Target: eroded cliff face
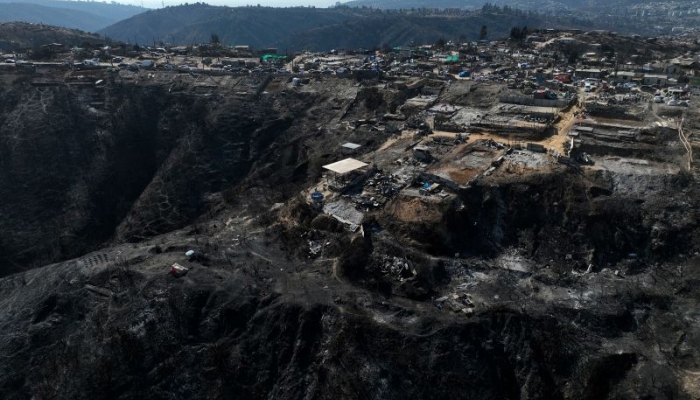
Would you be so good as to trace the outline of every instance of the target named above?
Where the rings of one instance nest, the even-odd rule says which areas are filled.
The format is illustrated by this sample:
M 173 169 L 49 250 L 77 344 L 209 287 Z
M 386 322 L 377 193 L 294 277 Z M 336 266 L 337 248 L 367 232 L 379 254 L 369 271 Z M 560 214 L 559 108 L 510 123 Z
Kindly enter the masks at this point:
M 700 332 L 696 308 L 700 275 L 697 181 L 694 170 L 681 172 L 670 162 L 662 168 L 632 167 L 613 159 L 606 168 L 573 167 L 546 160 L 547 155 L 509 154 L 488 139 L 452 146 L 473 147 L 446 161 L 484 162 L 487 170 L 503 154 L 499 167 L 466 185 L 445 190 L 444 196 L 419 194 L 416 170 L 447 168 L 441 163 L 423 165 L 410 154 L 415 136 L 395 134 L 396 116 L 381 117 L 413 93 L 321 77 L 298 89 L 282 78 L 268 82 L 143 72 L 106 74 L 48 85 L 16 75 L 0 95 L 0 257 L 0 308 L 0 397 L 10 399 L 182 398 L 321 399 L 355 398 L 582 399 L 692 398 L 698 395 Z M 328 201 L 341 206 L 363 193 L 398 187 L 383 205 L 368 199 L 349 204 L 350 212 L 365 213 L 361 226 L 346 225 L 309 201 L 309 190 L 324 189 L 322 166 L 348 156 L 339 145 L 347 141 L 363 145 L 359 156 L 373 164 L 363 184 L 338 196 L 326 191 Z M 167 273 L 174 262 L 187 266 L 190 272 L 178 279 Z
M 0 229 L 3 233 L 0 245 L 0 274 L 7 274 L 84 254 L 107 242 L 135 241 L 187 225 L 221 201 L 221 191 L 232 188 L 248 175 L 254 163 L 265 163 L 276 142 L 290 140 L 299 130 L 286 134 L 293 124 L 302 125 L 294 117 L 304 113 L 308 105 L 316 101 L 314 95 L 283 98 L 236 96 L 230 91 L 208 96 L 185 92 L 172 92 L 164 85 L 109 84 L 95 87 L 94 81 L 47 86 L 33 85 L 27 80 L 16 79 L 0 94 L 0 146 L 4 149 L 0 162 Z M 283 165 L 272 159 L 281 170 L 273 180 L 283 181 L 287 174 L 283 167 L 296 166 L 297 161 L 293 154 Z

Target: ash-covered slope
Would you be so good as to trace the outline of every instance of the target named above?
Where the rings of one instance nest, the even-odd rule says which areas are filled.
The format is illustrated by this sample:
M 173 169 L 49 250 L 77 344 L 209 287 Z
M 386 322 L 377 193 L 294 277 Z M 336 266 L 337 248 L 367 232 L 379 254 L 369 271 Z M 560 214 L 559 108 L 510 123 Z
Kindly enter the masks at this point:
M 82 75 L 83 81 L 55 84 L 32 85 L 26 77 L 13 78 L 0 96 L 0 140 L 5 154 L 1 160 L 0 183 L 2 219 L 2 275 L 82 254 L 114 236 L 118 240 L 136 240 L 186 225 L 221 201 L 221 191 L 232 188 L 246 176 L 253 165 L 268 162 L 266 155 L 275 151 L 275 141 L 292 142 L 310 134 L 302 117 L 310 105 L 323 100 L 311 95 L 253 98 L 222 91 L 215 96 L 202 96 L 190 92 L 189 84 L 179 87 L 177 83 L 146 85 L 111 83 L 95 86 L 100 74 L 93 77 Z M 268 160 L 280 170 L 267 184 L 284 188 L 285 179 L 292 175 L 298 154 L 283 160 Z
M 640 128 L 635 140 L 612 141 L 601 122 L 596 138 L 581 136 L 581 144 L 599 162 L 593 166 L 559 164 L 551 155 L 506 147 L 485 130 L 464 142 L 445 141 L 446 132 L 425 136 L 410 127 L 426 116 L 418 110 L 428 97 L 463 105 L 495 106 L 496 85 L 467 81 L 444 82 L 418 78 L 397 86 L 318 75 L 297 87 L 286 76 L 202 74 L 121 70 L 2 75 L 9 90 L 2 95 L 1 220 L 3 265 L 23 269 L 52 260 L 62 261 L 0 278 L 0 397 L 9 399 L 52 398 L 240 398 L 321 399 L 353 398 L 578 399 L 688 399 L 699 396 L 700 332 L 697 309 L 700 270 L 696 165 L 682 171 L 684 152 L 672 127 Z M 364 180 L 338 193 L 328 189 L 333 179 L 322 178 L 322 166 L 348 156 L 339 146 L 346 141 L 363 145 L 352 156 L 369 162 Z M 424 179 L 454 179 L 439 194 L 423 194 Z M 417 161 L 412 152 L 419 142 L 430 148 L 436 161 Z M 308 198 L 314 188 L 325 192 L 325 211 Z M 178 279 L 168 273 L 175 262 L 190 270 Z M 697 120 L 697 108 L 688 108 L 688 119 Z M 364 215 L 359 225 L 347 220 Z
M 697 393 L 698 349 L 700 334 L 696 320 L 698 257 L 666 263 L 621 262 L 622 275 L 606 269 L 587 275 L 558 251 L 575 253 L 582 237 L 563 227 L 553 215 L 542 219 L 538 229 L 516 218 L 509 228 L 533 233 L 543 248 L 530 259 L 509 250 L 492 259 L 431 257 L 408 245 L 396 229 L 350 234 L 337 223 L 296 200 L 248 219 L 240 207 L 198 225 L 143 242 L 102 249 L 73 260 L 1 279 L 0 348 L 5 356 L 0 364 L 0 394 L 7 399 L 67 397 L 76 398 L 216 398 L 238 396 L 247 398 L 318 399 L 353 398 L 584 399 L 653 397 L 663 399 L 691 398 Z M 381 271 L 388 260 L 398 260 L 419 271 L 415 277 L 399 281 Z M 503 188 L 524 194 L 518 186 L 528 183 L 546 198 L 560 190 L 560 186 L 527 181 Z M 166 273 L 174 261 L 191 268 L 186 276 L 177 279 Z M 529 205 L 512 198 L 504 213 L 524 213 Z M 587 213 L 575 206 L 581 199 L 561 204 L 572 209 L 567 218 L 586 218 Z M 324 241 L 321 257 L 308 251 L 309 240 Z M 619 219 L 614 229 L 643 229 Z M 197 255 L 188 261 L 183 253 L 193 248 Z M 609 211 L 595 218 L 613 219 Z M 450 294 L 458 284 L 464 292 Z
M 123 398 L 219 398 L 226 397 L 299 399 L 372 398 L 402 399 L 409 396 L 441 398 L 563 398 L 564 378 L 572 374 L 583 353 L 597 358 L 595 338 L 578 336 L 576 329 L 560 322 L 552 315 L 529 315 L 500 309 L 461 321 L 411 309 L 373 293 L 359 291 L 329 278 L 324 290 L 318 274 L 284 265 L 291 270 L 283 273 L 262 258 L 246 258 L 242 252 L 226 268 L 197 266 L 183 279 L 174 281 L 159 264 L 171 258 L 151 255 L 147 262 L 135 262 L 127 258 L 112 266 L 69 263 L 3 280 L 0 293 L 5 311 L 0 319 L 0 346 L 6 356 L 0 364 L 1 396 L 6 399 L 65 397 L 80 399 Z M 592 375 L 619 368 L 622 374 L 638 360 L 634 354 L 610 355 L 592 362 Z M 571 382 L 572 389 L 586 390 L 581 383 Z M 279 285 L 285 286 L 290 292 L 279 294 Z

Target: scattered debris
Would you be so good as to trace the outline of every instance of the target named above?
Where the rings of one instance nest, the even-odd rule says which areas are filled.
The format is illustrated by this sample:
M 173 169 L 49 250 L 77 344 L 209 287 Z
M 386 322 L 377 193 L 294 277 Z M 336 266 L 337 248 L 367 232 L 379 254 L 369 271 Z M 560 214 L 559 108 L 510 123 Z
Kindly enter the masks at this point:
M 170 274 L 174 276 L 175 277 L 181 277 L 187 274 L 189 270 L 189 269 L 177 263 L 173 263 L 175 264 L 172 264 L 170 270 Z

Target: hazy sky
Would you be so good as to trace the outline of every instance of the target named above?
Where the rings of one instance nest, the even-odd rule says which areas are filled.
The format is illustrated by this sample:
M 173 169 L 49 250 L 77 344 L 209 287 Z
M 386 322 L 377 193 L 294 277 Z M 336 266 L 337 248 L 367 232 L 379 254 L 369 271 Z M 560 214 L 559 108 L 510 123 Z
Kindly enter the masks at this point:
M 295 6 L 307 6 L 312 5 L 318 7 L 326 7 L 335 4 L 337 0 L 257 0 L 212 0 L 208 1 L 198 0 L 185 1 L 151 0 L 143 0 L 143 7 L 158 8 L 162 7 L 163 3 L 167 6 L 183 4 L 186 2 L 190 3 L 203 2 L 212 5 L 224 5 L 233 7 L 237 6 L 254 5 L 260 4 L 263 6 L 282 7 Z M 141 0 L 117 0 L 118 2 L 127 4 L 142 5 Z

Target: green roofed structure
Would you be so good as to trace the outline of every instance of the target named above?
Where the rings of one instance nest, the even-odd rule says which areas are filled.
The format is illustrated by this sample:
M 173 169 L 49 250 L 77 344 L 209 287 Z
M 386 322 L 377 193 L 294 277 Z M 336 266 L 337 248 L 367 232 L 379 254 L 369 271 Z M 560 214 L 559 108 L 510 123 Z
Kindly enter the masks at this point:
M 287 56 L 283 55 L 271 54 L 266 54 L 262 56 L 261 55 L 260 60 L 263 62 L 277 62 L 281 61 L 286 60 Z

